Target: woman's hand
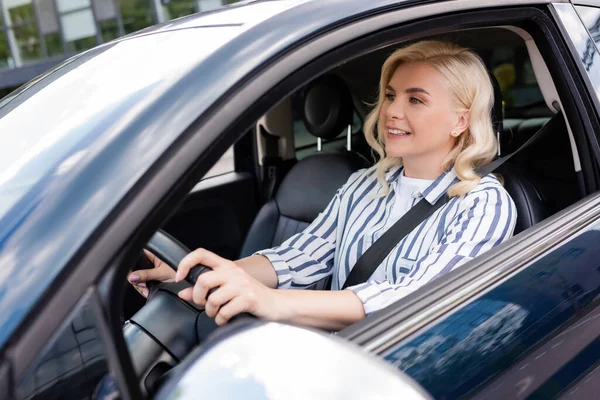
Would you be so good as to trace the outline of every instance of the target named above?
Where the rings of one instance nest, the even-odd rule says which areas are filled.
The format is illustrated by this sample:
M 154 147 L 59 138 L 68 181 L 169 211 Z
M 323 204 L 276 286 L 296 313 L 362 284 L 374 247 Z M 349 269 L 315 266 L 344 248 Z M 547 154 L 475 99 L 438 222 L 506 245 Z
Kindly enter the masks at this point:
M 223 325 L 236 315 L 245 312 L 250 313 L 258 317 L 269 320 L 278 320 L 284 318 L 280 311 L 285 308 L 280 300 L 277 290 L 269 288 L 254 278 L 232 261 L 223 258 L 205 249 L 197 249 L 186 256 L 179 264 L 175 280 L 179 282 L 186 277 L 192 267 L 201 264 L 213 270 L 199 276 L 193 288 L 187 288 L 179 292 L 179 297 L 187 301 L 192 301 L 205 309 L 206 314 L 215 320 L 218 325 Z M 207 292 L 213 288 L 217 288 L 207 299 Z
M 149 251 L 145 250 L 144 251 L 147 257 L 154 266 L 154 269 L 145 269 L 134 271 L 128 276 L 128 280 L 137 291 L 145 297 L 149 296 L 148 295 L 147 281 L 172 282 L 175 280 L 175 272 L 172 268 Z

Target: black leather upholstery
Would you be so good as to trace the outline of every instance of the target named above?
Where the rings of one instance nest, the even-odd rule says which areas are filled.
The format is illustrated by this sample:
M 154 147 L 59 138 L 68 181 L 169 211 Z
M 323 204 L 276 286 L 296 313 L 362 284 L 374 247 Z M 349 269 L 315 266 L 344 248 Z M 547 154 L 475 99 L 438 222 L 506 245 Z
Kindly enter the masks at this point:
M 330 139 L 334 138 L 342 132 L 347 126 L 352 124 L 353 112 L 352 96 L 345 84 L 340 78 L 333 75 L 325 75 L 316 79 L 307 85 L 303 92 L 304 103 L 303 112 L 303 119 L 308 131 L 314 136 L 326 139 Z
M 242 258 L 250 255 L 259 250 L 279 245 L 288 238 L 306 228 L 327 205 L 334 196 L 338 188 L 342 186 L 353 172 L 367 166 L 363 158 L 353 156 L 349 153 L 318 153 L 298 162 L 286 176 L 280 186 L 275 197 L 262 207 L 254 221 L 249 231 L 241 253 Z
M 504 121 L 502 101 L 503 102 L 501 90 L 500 86 L 497 80 L 494 75 L 490 72 L 490 78 L 494 91 L 494 102 L 492 112 L 492 125 L 495 133 L 502 133 L 503 129 L 503 119 Z
M 541 195 L 535 186 L 532 180 L 519 171 L 519 167 L 509 162 L 499 167 L 496 172 L 503 178 L 505 188 L 508 192 L 516 205 L 517 211 L 517 220 L 514 233 L 517 234 L 543 220 L 548 216 L 547 210 Z
M 494 172 L 499 175 L 504 182 L 504 187 L 510 195 L 514 202 L 517 210 L 517 220 L 514 233 L 517 234 L 526 229 L 543 220 L 549 215 L 546 206 L 540 193 L 534 184 L 534 180 L 530 178 L 524 170 L 512 160 L 509 160 Z M 498 82 L 492 74 L 490 75 L 494 89 L 494 105 L 492 111 L 492 121 L 495 132 L 500 134 L 500 155 L 505 156 L 516 150 L 522 143 L 515 146 L 516 142 L 511 132 L 510 136 L 505 134 L 503 124 L 502 96 Z M 540 123 L 539 128 L 530 133 L 527 138 L 531 137 L 544 124 Z
M 574 203 L 582 197 L 575 170 L 568 133 L 564 117 L 560 113 L 551 118 L 534 118 L 523 121 L 514 129 L 514 147 L 519 146 L 544 125 L 546 125 L 547 132 L 534 143 L 514 157 L 514 163 L 518 165 L 522 171 L 526 171 L 542 198 L 547 210 L 548 215 L 555 213 Z
M 321 212 L 333 197 L 336 191 L 356 169 L 366 166 L 361 158 L 355 156 L 351 153 L 343 153 L 324 153 L 316 154 L 301 161 L 290 171 L 281 185 L 275 197 L 282 215 L 301 221 L 310 222 Z
M 371 165 L 364 157 L 354 152 L 345 151 L 333 153 L 319 153 L 309 156 L 295 164 L 282 181 L 273 199 L 266 203 L 256 217 L 248 233 L 240 255 L 246 257 L 259 250 L 277 246 L 293 235 L 305 229 L 326 207 L 337 191 L 348 179 L 353 172 Z M 310 83 L 303 93 L 304 101 L 304 120 L 308 131 L 315 136 L 326 139 L 335 137 L 352 122 L 353 106 L 350 93 L 341 79 L 330 75 L 326 75 Z

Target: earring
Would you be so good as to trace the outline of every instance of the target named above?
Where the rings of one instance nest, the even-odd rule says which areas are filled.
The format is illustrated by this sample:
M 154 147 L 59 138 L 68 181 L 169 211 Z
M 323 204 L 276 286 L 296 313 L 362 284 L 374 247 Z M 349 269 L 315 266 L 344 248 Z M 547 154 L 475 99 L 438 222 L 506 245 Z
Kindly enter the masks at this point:
M 455 137 L 456 137 L 460 134 L 456 133 L 458 132 L 454 130 L 454 131 L 451 132 L 451 135 Z

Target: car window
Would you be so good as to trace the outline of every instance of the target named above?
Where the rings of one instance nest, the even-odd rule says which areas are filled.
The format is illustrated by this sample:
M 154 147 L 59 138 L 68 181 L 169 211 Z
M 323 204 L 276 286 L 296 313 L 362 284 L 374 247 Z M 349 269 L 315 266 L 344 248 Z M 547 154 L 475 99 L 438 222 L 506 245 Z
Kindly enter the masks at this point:
M 220 175 L 226 173 L 232 172 L 235 170 L 234 157 L 234 148 L 232 145 L 221 157 L 215 164 L 203 177 L 204 179 Z
M 575 6 L 575 8 L 582 21 L 589 32 L 597 47 L 600 43 L 600 8 L 596 7 L 588 6 Z
M 83 299 L 79 306 L 75 309 L 58 330 L 17 385 L 15 391 L 16 399 L 20 400 L 36 398 L 51 399 L 79 399 L 108 398 L 99 395 L 119 397 L 115 384 L 108 374 L 106 350 L 98 328 L 96 315 L 92 307 L 91 299 L 88 297 Z
M 537 117 L 549 117 L 553 115 L 545 104 L 543 96 L 535 76 L 531 61 L 527 49 L 524 45 L 507 45 L 495 47 L 493 50 L 478 52 L 498 82 L 502 95 L 503 114 L 505 119 L 523 119 Z
M 598 12 L 598 8 L 592 7 L 577 6 L 577 13 L 570 4 L 553 4 L 554 7 L 565 30 L 572 42 L 576 51 L 593 87 L 593 90 L 599 98 L 600 88 L 600 74 L 598 50 L 597 48 L 599 40 L 597 23 L 600 16 Z M 582 20 L 586 27 L 582 26 Z

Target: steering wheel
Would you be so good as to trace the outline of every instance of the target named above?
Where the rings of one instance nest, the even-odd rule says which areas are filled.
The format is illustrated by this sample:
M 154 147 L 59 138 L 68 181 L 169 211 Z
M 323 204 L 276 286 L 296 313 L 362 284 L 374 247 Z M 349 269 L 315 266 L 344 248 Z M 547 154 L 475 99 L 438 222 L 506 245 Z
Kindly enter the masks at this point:
M 200 275 L 209 271 L 208 267 L 197 265 L 191 269 L 184 282 L 172 283 L 148 283 L 148 299 L 146 304 L 127 321 L 123 327 L 123 332 L 130 354 L 135 372 L 140 381 L 142 391 L 144 395 L 152 395 L 160 384 L 161 377 L 190 353 L 192 349 L 201 343 L 218 327 L 212 318 L 207 317 L 202 308 L 181 299 L 177 295 L 179 291 L 194 284 Z M 145 247 L 175 270 L 182 258 L 190 252 L 185 246 L 165 232 L 157 231 Z M 237 316 L 236 320 L 246 317 L 256 318 L 250 314 L 245 313 Z M 207 295 L 218 289 L 214 288 Z

